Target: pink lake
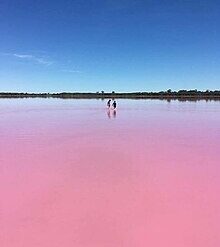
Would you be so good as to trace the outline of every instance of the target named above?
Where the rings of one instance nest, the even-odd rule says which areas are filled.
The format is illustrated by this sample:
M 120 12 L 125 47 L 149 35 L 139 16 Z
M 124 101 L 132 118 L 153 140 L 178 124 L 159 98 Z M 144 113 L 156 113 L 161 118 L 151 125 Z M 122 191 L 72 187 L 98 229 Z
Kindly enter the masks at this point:
M 149 100 L 118 100 L 119 107 L 116 114 L 106 111 L 106 101 L 96 100 L 26 99 L 0 100 L 0 247 L 170 247 L 220 247 L 220 102 L 188 102 Z

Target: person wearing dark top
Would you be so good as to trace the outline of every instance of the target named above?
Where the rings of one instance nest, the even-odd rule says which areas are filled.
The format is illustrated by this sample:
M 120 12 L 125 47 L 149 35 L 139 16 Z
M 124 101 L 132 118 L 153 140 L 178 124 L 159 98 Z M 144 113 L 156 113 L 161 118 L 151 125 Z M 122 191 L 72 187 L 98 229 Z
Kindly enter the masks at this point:
M 112 99 L 108 100 L 107 104 L 108 108 L 110 108 L 111 102 L 111 100 Z
M 116 104 L 117 106 L 115 99 L 112 105 L 115 110 L 116 108 Z

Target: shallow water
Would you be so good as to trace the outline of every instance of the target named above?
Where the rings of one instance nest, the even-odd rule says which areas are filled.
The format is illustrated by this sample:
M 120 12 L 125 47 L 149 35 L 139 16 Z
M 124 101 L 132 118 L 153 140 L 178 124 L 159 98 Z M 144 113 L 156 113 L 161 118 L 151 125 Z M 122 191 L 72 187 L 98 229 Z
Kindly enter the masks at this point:
M 9 100 L 0 100 L 0 193 L 1 197 L 0 208 L 0 247 L 147 247 L 216 247 L 220 245 L 220 102 L 188 102 L 148 100 L 118 100 L 119 107 L 116 113 L 105 108 L 106 101 L 95 100 L 13 99 Z

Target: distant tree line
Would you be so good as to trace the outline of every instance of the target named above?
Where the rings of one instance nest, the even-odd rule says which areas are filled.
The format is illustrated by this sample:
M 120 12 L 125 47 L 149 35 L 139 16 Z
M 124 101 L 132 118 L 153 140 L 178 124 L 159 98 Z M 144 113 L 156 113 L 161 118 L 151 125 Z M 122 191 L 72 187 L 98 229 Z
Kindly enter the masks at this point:
M 140 92 L 122 93 L 118 93 L 114 91 L 110 93 L 102 91 L 101 92 L 89 93 L 72 92 L 52 93 L 22 93 L 4 92 L 0 92 L 0 98 L 61 98 L 65 99 L 74 98 L 128 98 L 140 99 L 144 98 L 155 99 L 214 99 L 219 100 L 220 98 L 220 90 L 216 90 L 212 91 L 213 90 L 200 91 L 195 89 L 193 90 L 185 90 L 173 91 L 170 89 L 166 90 L 168 91 L 152 92 Z

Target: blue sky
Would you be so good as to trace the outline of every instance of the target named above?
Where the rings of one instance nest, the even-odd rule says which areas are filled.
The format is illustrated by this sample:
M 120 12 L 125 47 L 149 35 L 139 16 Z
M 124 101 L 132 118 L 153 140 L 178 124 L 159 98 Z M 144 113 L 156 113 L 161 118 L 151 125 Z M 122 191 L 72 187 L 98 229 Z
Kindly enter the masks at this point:
M 0 5 L 0 91 L 47 92 L 78 91 L 113 91 L 119 92 L 130 91 L 158 91 L 170 88 L 174 90 L 185 89 L 220 89 L 220 2 L 212 0 L 127 0 L 14 0 L 1 0 Z

